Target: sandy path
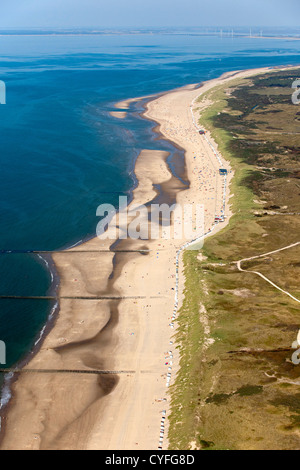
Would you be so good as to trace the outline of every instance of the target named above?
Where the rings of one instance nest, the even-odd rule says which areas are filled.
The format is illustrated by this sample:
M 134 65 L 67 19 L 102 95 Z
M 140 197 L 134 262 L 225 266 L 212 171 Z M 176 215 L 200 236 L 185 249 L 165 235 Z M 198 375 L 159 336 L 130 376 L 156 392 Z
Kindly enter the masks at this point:
M 178 363 L 175 345 L 169 345 L 174 331 L 169 326 L 174 306 L 175 268 L 176 254 L 184 240 L 122 241 L 117 248 L 134 250 L 149 249 L 149 254 L 100 252 L 109 249 L 111 242 L 94 239 L 67 253 L 57 253 L 53 257 L 61 278 L 60 296 L 95 296 L 94 300 L 62 300 L 60 313 L 55 326 L 46 338 L 40 351 L 27 366 L 33 369 L 97 369 L 136 371 L 112 376 L 83 376 L 51 374 L 23 374 L 13 386 L 13 398 L 6 421 L 5 434 L 1 449 L 157 449 L 162 411 L 168 409 L 168 403 L 160 400 L 169 399 L 166 386 L 166 375 L 170 366 L 169 350 L 173 351 L 172 378 L 175 374 Z M 146 115 L 160 124 L 160 133 L 186 150 L 187 174 L 191 184 L 189 189 L 184 191 L 169 173 L 165 152 L 143 151 L 138 159 L 135 171 L 140 183 L 134 194 L 135 202 L 151 201 L 155 195 L 153 184 L 162 183 L 174 193 L 180 203 L 205 204 L 205 230 L 210 229 L 222 201 L 222 178 L 218 173 L 218 163 L 210 145 L 195 129 L 191 108 L 194 99 L 209 88 L 233 78 L 250 76 L 258 71 L 248 71 L 237 74 L 227 74 L 221 78 L 207 83 L 200 89 L 191 86 L 168 93 L 149 103 Z M 180 274 L 180 303 L 182 300 L 183 278 Z M 116 297 L 113 299 L 99 299 L 103 296 Z M 165 438 L 163 448 L 169 444 Z M 84 249 L 87 253 L 75 253 Z M 223 167 L 230 169 L 225 161 Z M 230 215 L 227 205 L 226 216 Z
M 242 268 L 242 263 L 262 258 L 264 258 L 272 254 L 275 254 L 289 249 L 294 247 L 299 246 L 300 242 L 295 243 L 287 246 L 273 251 L 271 252 L 260 255 L 255 256 L 237 261 L 236 264 L 239 271 L 246 273 L 250 273 L 255 274 L 259 276 L 278 290 L 291 298 L 298 303 L 300 303 L 300 300 L 298 299 L 287 291 L 282 289 L 261 273 L 257 271 L 250 270 L 246 270 Z

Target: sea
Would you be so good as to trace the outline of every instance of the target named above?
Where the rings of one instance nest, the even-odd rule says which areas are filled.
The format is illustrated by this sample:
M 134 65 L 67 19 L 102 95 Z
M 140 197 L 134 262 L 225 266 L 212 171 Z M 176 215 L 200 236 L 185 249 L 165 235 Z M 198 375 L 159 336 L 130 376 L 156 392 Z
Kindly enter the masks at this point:
M 58 306 L 56 300 L 36 297 L 56 297 L 59 280 L 49 252 L 70 247 L 95 236 L 97 223 L 96 209 L 101 203 L 109 203 L 117 207 L 120 194 L 130 196 L 136 184 L 134 165 L 139 152 L 144 148 L 168 150 L 173 156 L 171 143 L 158 139 L 153 130 L 156 124 L 140 117 L 144 102 L 131 106 L 126 119 L 122 120 L 111 116 L 115 103 L 125 99 L 156 94 L 189 84 L 211 79 L 229 71 L 268 66 L 295 65 L 300 63 L 300 41 L 281 37 L 249 37 L 231 34 L 199 34 L 195 31 L 162 30 L 158 31 L 115 31 L 92 34 L 77 32 L 0 32 L 0 79 L 6 84 L 6 104 L 0 105 L 0 340 L 6 344 L 6 362 L 0 368 L 10 368 L 23 363 L 41 342 L 48 323 L 55 313 Z M 10 394 L 7 384 L 2 390 L 1 407 L 7 403 Z M 176 172 L 176 164 L 171 158 L 169 163 Z M 2 384 L 4 375 L 0 373 Z

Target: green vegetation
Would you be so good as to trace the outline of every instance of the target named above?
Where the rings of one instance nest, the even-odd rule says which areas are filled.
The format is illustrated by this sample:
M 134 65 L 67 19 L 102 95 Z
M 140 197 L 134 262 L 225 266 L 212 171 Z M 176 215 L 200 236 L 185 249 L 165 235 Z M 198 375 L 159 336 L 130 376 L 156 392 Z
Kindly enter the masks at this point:
M 244 80 L 236 80 L 208 92 L 200 99 L 208 99 L 213 104 L 201 115 L 201 124 L 210 131 L 224 157 L 230 161 L 235 173 L 231 188 L 234 195 L 231 201 L 233 214 L 227 227 L 216 235 L 207 239 L 201 256 L 196 252 L 186 252 L 184 256 L 186 282 L 184 302 L 180 312 L 177 337 L 181 356 L 180 370 L 176 382 L 172 388 L 172 408 L 169 437 L 171 449 L 299 449 L 300 405 L 298 387 L 300 383 L 300 367 L 291 363 L 291 343 L 295 341 L 300 325 L 299 305 L 254 274 L 239 272 L 233 261 L 269 252 L 296 242 L 300 240 L 300 137 L 299 116 L 300 108 L 291 104 L 291 84 L 300 74 L 300 70 L 280 71 Z M 300 268 L 299 247 L 273 255 L 243 264 L 243 268 L 261 272 L 281 287 L 300 298 Z

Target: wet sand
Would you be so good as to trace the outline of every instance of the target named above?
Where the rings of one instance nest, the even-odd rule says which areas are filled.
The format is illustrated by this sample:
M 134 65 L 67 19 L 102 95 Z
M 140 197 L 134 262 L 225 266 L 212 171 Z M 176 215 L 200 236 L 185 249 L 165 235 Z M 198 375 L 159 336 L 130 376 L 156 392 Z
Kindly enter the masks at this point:
M 13 386 L 13 396 L 5 424 L 5 433 L 0 449 L 158 449 L 162 412 L 169 409 L 169 398 L 166 377 L 171 366 L 173 382 L 179 360 L 175 344 L 170 344 L 175 330 L 169 327 L 174 306 L 175 271 L 176 253 L 185 240 L 123 240 L 113 245 L 114 251 L 109 251 L 113 241 L 95 238 L 65 253 L 56 253 L 53 258 L 60 277 L 60 312 L 54 327 L 45 339 L 40 350 L 27 367 L 31 369 L 76 370 L 95 370 L 117 371 L 111 374 L 47 374 L 39 373 L 21 374 Z M 149 102 L 145 115 L 159 124 L 159 133 L 185 150 L 187 174 L 190 186 L 187 190 L 171 173 L 166 161 L 167 153 L 144 149 L 137 160 L 135 171 L 139 184 L 134 191 L 131 205 L 149 202 L 157 197 L 157 190 L 152 186 L 159 184 L 171 200 L 175 198 L 180 203 L 205 204 L 205 230 L 210 229 L 222 203 L 222 178 L 218 173 L 219 165 L 211 147 L 195 129 L 190 104 L 203 92 L 234 77 L 246 77 L 259 72 L 254 70 L 238 73 L 230 73 L 204 84 L 201 89 L 191 86 L 165 94 Z M 179 296 L 182 303 L 184 281 L 181 262 Z M 226 216 L 230 216 L 228 191 Z M 168 448 L 168 440 L 164 438 L 163 448 Z M 230 171 L 228 163 L 222 165 Z M 223 223 L 216 230 L 223 228 Z

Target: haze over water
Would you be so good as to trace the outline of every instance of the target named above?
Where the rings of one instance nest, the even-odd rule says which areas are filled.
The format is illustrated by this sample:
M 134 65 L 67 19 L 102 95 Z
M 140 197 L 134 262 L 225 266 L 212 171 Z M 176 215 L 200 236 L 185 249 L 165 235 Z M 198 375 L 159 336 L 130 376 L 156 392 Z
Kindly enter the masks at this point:
M 110 116 L 109 111 L 114 110 L 113 103 L 127 98 L 147 95 L 214 78 L 227 71 L 260 67 L 299 64 L 299 41 L 253 38 L 204 36 L 160 33 L 83 36 L 0 36 L 0 79 L 7 83 L 7 105 L 0 107 L 0 250 L 55 250 L 70 246 L 95 234 L 97 222 L 96 209 L 99 204 L 106 203 L 117 205 L 119 195 L 129 194 L 135 183 L 133 172 L 135 160 L 142 148 L 174 150 L 169 143 L 156 140 L 152 130 L 154 124 L 139 118 L 137 106 L 129 112 L 127 120 L 119 120 Z M 54 303 L 42 300 L 0 300 L 0 338 L 7 343 L 8 366 L 21 359 L 34 345 Z M 31 254 L 0 254 L 0 295 L 44 295 L 50 289 L 52 278 L 44 262 Z

